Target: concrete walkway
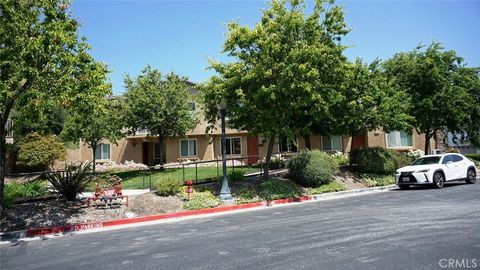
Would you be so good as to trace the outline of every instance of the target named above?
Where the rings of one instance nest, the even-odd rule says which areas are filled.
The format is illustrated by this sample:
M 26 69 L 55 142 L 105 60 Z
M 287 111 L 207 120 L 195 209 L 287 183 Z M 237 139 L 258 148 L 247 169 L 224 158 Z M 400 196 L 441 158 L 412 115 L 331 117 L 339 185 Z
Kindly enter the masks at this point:
M 122 189 L 122 194 L 128 196 L 134 196 L 144 194 L 150 192 L 150 189 L 124 189 L 123 191 Z M 80 199 L 84 198 L 93 197 L 93 192 L 86 192 L 79 194 L 77 197 Z

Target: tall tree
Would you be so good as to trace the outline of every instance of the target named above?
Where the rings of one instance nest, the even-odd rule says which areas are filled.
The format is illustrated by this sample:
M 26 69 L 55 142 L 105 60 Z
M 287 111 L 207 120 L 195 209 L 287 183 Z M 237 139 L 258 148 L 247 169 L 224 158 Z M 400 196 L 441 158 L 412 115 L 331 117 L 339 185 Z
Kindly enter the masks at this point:
M 293 139 L 295 135 L 309 134 L 312 123 L 320 122 L 330 117 L 328 108 L 339 99 L 338 87 L 342 79 L 346 60 L 342 53 L 345 47 L 340 44 L 341 38 L 348 33 L 342 8 L 338 6 L 333 6 L 333 1 L 316 0 L 312 13 L 306 15 L 304 1 L 272 0 L 269 9 L 264 10 L 260 21 L 252 28 L 232 22 L 228 25 L 228 32 L 223 51 L 234 60 L 226 64 L 210 60 L 211 68 L 218 73 L 203 87 L 206 118 L 211 124 L 215 123 L 218 116 L 216 105 L 222 98 L 226 98 L 229 121 L 233 126 L 245 129 L 254 134 L 265 136 L 269 140 L 264 177 L 268 178 L 269 165 L 273 149 L 275 138 L 282 137 Z
M 390 78 L 394 80 L 396 86 L 407 92 L 412 102 L 409 113 L 414 118 L 413 125 L 419 133 L 423 133 L 425 137 L 425 154 L 430 152 L 429 142 L 431 138 L 436 138 L 437 131 L 442 131 L 446 129 L 453 131 L 460 131 L 465 130 L 465 123 L 471 123 L 469 116 L 474 104 L 472 95 L 469 88 L 464 83 L 466 68 L 463 63 L 463 59 L 452 50 L 445 50 L 440 43 L 435 42 L 427 47 L 421 46 L 412 51 L 394 55 L 390 60 L 386 61 L 384 65 Z
M 142 70 L 141 74 L 134 79 L 127 75 L 125 79 L 126 92 L 124 101 L 125 103 L 125 122 L 126 126 L 131 133 L 144 129 L 148 130 L 149 135 L 158 136 L 160 160 L 160 165 L 164 165 L 163 155 L 164 153 L 163 144 L 166 139 L 178 136 L 184 136 L 189 131 L 195 128 L 197 123 L 196 116 L 192 114 L 189 105 L 193 98 L 189 93 L 189 85 L 186 79 L 171 73 L 164 76 L 158 71 L 148 66 Z
M 461 129 L 456 131 L 452 130 L 453 132 L 457 132 L 463 134 L 462 141 L 465 143 L 469 143 L 474 146 L 480 148 L 480 67 L 474 67 L 472 68 L 463 68 L 460 70 L 456 80 L 458 84 L 462 85 L 469 92 L 471 100 L 471 106 L 468 110 L 468 116 L 466 120 L 461 127 Z
M 95 154 L 98 147 L 105 139 L 112 143 L 116 143 L 117 140 L 122 137 L 122 124 L 120 114 L 121 114 L 120 105 L 118 100 L 105 97 L 101 97 L 89 102 L 84 102 L 84 105 L 82 109 L 71 113 L 68 118 L 65 126 L 62 132 L 62 136 L 64 140 L 73 141 L 81 140 L 81 143 L 90 147 L 92 151 L 92 169 L 95 174 L 96 167 L 96 156 Z
M 78 74 L 78 81 L 75 87 L 81 92 L 90 94 L 79 95 L 73 100 L 77 105 L 73 107 L 69 112 L 61 136 L 66 141 L 76 141 L 81 140 L 84 145 L 88 145 L 92 150 L 92 169 L 95 173 L 96 163 L 96 158 L 95 154 L 98 146 L 103 140 L 108 140 L 113 143 L 122 136 L 122 126 L 120 118 L 120 105 L 118 100 L 106 96 L 112 94 L 111 85 L 108 81 L 107 76 L 109 72 L 105 64 L 86 61 L 81 63 L 80 74 Z
M 353 147 L 353 136 L 379 128 L 383 128 L 385 131 L 402 129 L 401 130 L 411 129 L 410 123 L 412 120 L 408 113 L 409 103 L 406 93 L 393 87 L 390 81 L 388 81 L 381 67 L 379 60 L 375 60 L 370 64 L 363 63 L 361 59 L 357 59 L 356 62 L 349 65 L 346 73 L 344 85 L 340 88 L 342 93 L 340 101 L 333 105 L 334 109 L 332 109 L 335 115 L 330 125 L 332 133 L 343 134 L 349 134 L 352 139 L 350 154 L 352 153 Z
M 46 135 L 50 134 L 59 135 L 62 131 L 67 115 L 67 110 L 57 99 L 36 99 L 35 102 L 38 105 L 19 108 L 11 113 L 11 117 L 14 123 L 13 128 L 14 142 L 18 141 L 27 135 L 33 132 L 36 132 L 42 135 Z
M 32 102 L 32 97 L 42 100 L 52 98 L 63 98 L 75 96 L 74 87 L 74 76 L 80 56 L 84 55 L 84 59 L 92 60 L 86 51 L 88 47 L 78 34 L 78 23 L 71 16 L 67 3 L 63 1 L 48 0 L 28 1 L 4 0 L 0 2 L 0 127 L 0 178 L 0 213 L 3 208 L 3 197 L 5 172 L 6 136 L 5 125 L 13 109 L 29 106 L 36 106 L 35 102 Z M 72 104 L 66 100 L 64 104 Z

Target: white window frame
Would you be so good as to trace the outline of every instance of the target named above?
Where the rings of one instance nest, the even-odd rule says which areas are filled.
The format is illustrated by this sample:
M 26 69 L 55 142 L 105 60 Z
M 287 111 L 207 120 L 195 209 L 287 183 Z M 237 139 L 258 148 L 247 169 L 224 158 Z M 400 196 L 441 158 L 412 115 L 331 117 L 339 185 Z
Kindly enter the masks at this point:
M 389 132 L 385 132 L 385 138 L 386 148 L 393 149 L 412 149 L 415 144 L 413 134 L 409 134 L 407 133 L 409 132 L 396 130 L 396 131 Z M 397 146 L 389 146 L 388 138 L 388 134 L 395 133 L 393 132 L 398 133 L 398 140 L 400 143 L 401 145 L 401 138 L 400 133 L 403 132 L 411 136 L 411 145 L 407 146 L 401 146 L 403 145 Z M 427 141 L 426 143 L 428 143 Z
M 179 142 L 179 155 L 181 158 L 192 157 L 197 157 L 198 147 L 198 143 L 196 138 L 191 138 L 193 139 L 180 139 Z M 182 141 L 187 141 L 187 154 L 186 156 L 182 155 Z M 189 153 L 190 147 L 190 143 L 191 141 L 195 141 L 195 152 L 193 155 L 189 155 L 192 153 Z
M 242 141 L 242 137 L 226 137 L 226 145 L 227 149 L 230 149 L 230 154 L 227 153 L 228 156 L 237 156 L 242 155 L 243 151 Z M 233 153 L 233 148 L 232 139 L 239 139 L 240 147 L 240 153 Z M 230 142 L 228 145 L 227 140 L 231 141 Z M 220 146 L 221 144 L 221 137 L 220 139 Z M 220 148 L 221 150 L 221 147 Z
M 99 161 L 104 160 L 110 160 L 111 158 L 111 145 L 106 143 L 102 143 L 97 145 L 96 151 L 99 151 L 100 155 L 101 156 L 97 158 L 96 154 L 98 154 L 95 151 L 95 160 Z M 103 157 L 103 149 L 105 145 L 108 145 L 108 158 Z
M 338 151 L 343 152 L 344 147 L 343 142 L 343 136 L 341 135 L 321 135 L 321 145 L 322 151 Z M 333 149 L 332 141 L 332 137 L 340 137 L 340 149 Z M 329 138 L 330 149 L 324 149 L 324 138 L 327 137 Z

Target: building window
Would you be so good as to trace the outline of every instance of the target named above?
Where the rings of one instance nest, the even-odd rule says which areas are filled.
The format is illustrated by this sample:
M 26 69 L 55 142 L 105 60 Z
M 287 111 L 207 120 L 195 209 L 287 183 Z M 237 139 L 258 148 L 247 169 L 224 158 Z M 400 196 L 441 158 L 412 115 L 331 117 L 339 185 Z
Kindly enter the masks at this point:
M 155 164 L 159 164 L 161 163 L 160 156 L 160 145 L 157 141 L 155 144 L 154 160 Z M 165 163 L 166 161 L 166 145 L 167 144 L 163 143 L 163 155 L 162 153 L 163 159 L 162 159 Z
M 294 140 L 288 139 L 285 137 L 279 139 L 279 152 L 297 152 L 296 137 Z
M 197 143 L 196 139 L 189 139 L 187 140 L 180 140 L 180 156 L 183 157 L 188 157 L 195 156 L 197 155 L 196 150 L 196 143 Z
M 229 155 L 241 155 L 241 138 L 237 137 L 233 138 L 226 138 L 226 154 Z
M 343 149 L 342 136 L 338 135 L 334 135 L 336 136 L 322 136 L 322 150 L 327 151 L 343 151 Z
M 96 149 L 95 152 L 95 159 L 110 159 L 110 144 L 99 144 Z
M 394 132 L 387 133 L 387 147 L 392 148 L 409 147 L 413 146 L 412 139 L 412 135 L 407 133 L 404 131 L 392 131 Z

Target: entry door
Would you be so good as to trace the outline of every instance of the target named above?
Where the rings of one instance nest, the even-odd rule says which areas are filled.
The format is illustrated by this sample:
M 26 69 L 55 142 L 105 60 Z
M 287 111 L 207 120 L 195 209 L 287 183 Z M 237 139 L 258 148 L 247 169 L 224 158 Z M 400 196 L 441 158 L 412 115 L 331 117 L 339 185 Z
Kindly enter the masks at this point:
M 247 139 L 247 155 L 249 156 L 248 160 L 248 164 L 250 165 L 256 163 L 258 160 L 259 151 L 258 144 L 258 137 L 256 136 L 248 136 Z
M 366 138 L 365 133 L 361 133 L 363 134 L 357 134 L 353 136 L 352 143 L 352 148 L 355 149 L 360 148 L 364 148 L 366 145 Z

